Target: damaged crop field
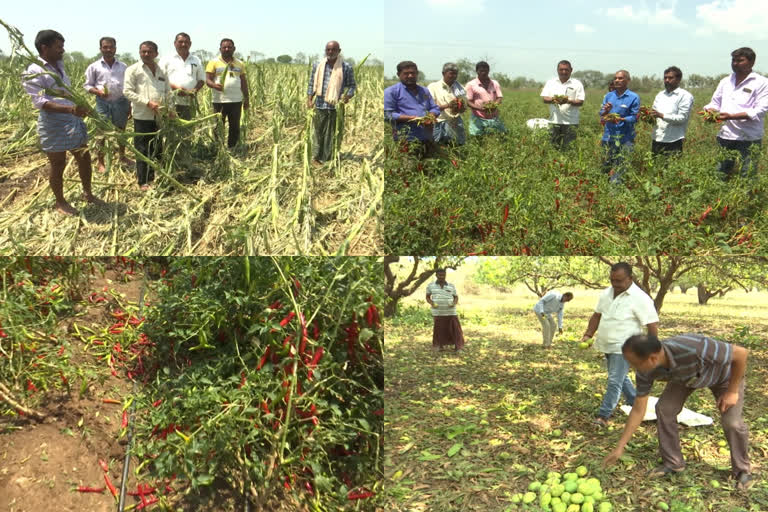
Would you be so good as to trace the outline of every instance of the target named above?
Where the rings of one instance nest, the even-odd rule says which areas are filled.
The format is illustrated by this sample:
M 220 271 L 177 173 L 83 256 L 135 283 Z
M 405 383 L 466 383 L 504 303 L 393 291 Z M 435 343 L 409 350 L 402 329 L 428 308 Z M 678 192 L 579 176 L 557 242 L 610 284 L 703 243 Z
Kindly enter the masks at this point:
M 2 461 L 0 507 L 4 510 L 43 510 L 55 501 L 59 510 L 110 511 L 123 504 L 122 510 L 306 511 L 369 510 L 379 491 L 382 468 L 383 389 L 382 334 L 377 304 L 383 299 L 379 281 L 380 265 L 375 258 L 159 258 L 156 259 L 9 258 L 1 261 L 3 304 L 0 308 L 0 451 Z

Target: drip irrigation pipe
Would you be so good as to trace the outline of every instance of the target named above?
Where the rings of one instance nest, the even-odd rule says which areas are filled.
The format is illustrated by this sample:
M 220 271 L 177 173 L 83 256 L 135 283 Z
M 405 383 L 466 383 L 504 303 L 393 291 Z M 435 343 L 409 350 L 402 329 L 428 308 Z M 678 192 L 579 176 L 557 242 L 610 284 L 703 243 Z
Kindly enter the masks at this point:
M 130 455 L 133 437 L 133 421 L 135 406 L 135 400 L 132 400 L 130 407 L 128 422 L 128 440 L 126 448 L 120 488 L 117 512 L 124 512 L 126 489 L 126 484 L 128 476 L 130 459 Z M 143 318 L 144 298 L 146 287 L 146 270 L 145 268 L 139 299 L 139 307 L 138 318 Z M 136 394 L 136 379 L 133 379 L 132 396 Z

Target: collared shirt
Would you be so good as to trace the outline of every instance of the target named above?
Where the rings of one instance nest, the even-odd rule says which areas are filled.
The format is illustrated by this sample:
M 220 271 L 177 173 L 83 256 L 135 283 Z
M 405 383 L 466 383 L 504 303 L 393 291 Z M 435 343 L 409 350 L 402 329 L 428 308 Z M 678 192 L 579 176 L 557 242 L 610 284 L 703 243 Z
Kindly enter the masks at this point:
M 727 120 L 721 128 L 718 137 L 729 140 L 741 140 L 748 141 L 759 140 L 763 137 L 764 129 L 764 119 L 768 106 L 768 79 L 752 71 L 737 87 L 735 74 L 723 78 L 718 85 L 709 104 L 705 105 L 703 109 L 714 109 L 724 113 L 737 113 L 746 112 L 749 117 L 749 120 Z
M 422 141 L 431 140 L 425 129 L 414 122 L 399 122 L 401 115 L 422 117 L 431 111 L 435 116 L 439 116 L 440 112 L 427 88 L 419 85 L 414 94 L 401 82 L 400 82 L 385 89 L 384 94 L 384 117 L 391 122 L 393 129 L 393 137 L 397 140 L 399 130 L 407 130 L 407 140 L 418 140 Z
M 667 92 L 666 89 L 658 93 L 653 103 L 652 108 L 660 113 L 664 114 L 664 118 L 657 118 L 653 136 L 653 140 L 664 143 L 674 142 L 685 138 L 687 128 L 694 101 L 694 97 L 687 91 L 679 87 L 671 92 Z
M 428 89 L 436 104 L 447 104 L 457 98 L 463 98 L 466 102 L 466 91 L 456 80 L 449 86 L 442 80 L 431 83 L 428 85 Z M 448 108 L 441 111 L 441 113 L 438 117 L 438 122 L 442 122 L 449 121 L 454 122 L 455 119 L 461 117 L 461 113 L 452 108 Z
M 68 94 L 66 90 L 58 85 L 54 77 L 46 73 L 52 73 L 58 75 L 65 85 L 71 86 L 70 80 L 64 69 L 63 63 L 60 61 L 54 65 L 40 59 L 39 63 L 30 64 L 22 76 L 22 83 L 25 90 L 31 97 L 33 105 L 36 109 L 41 110 L 44 104 L 48 102 L 53 102 L 68 106 L 75 106 L 72 101 L 52 95 L 51 92 L 58 91 L 65 94 Z
M 558 328 L 562 330 L 562 324 L 564 308 L 564 304 L 561 300 L 562 298 L 562 294 L 555 290 L 551 290 L 542 297 L 536 304 L 533 309 L 536 314 L 552 314 L 557 313 L 558 317 Z
M 503 97 L 502 91 L 498 82 L 491 79 L 487 87 L 482 84 L 477 77 L 466 84 L 467 99 L 475 103 L 479 103 L 481 106 L 490 101 L 496 101 Z M 488 114 L 484 109 L 471 109 L 472 114 L 483 119 L 494 119 L 500 116 L 498 110 Z
M 605 124 L 602 141 L 614 141 L 618 140 L 621 145 L 634 141 L 635 135 L 635 125 L 640 106 L 640 99 L 637 94 L 627 89 L 619 96 L 616 91 L 612 91 L 607 94 L 604 99 L 604 103 L 609 102 L 613 105 L 609 113 L 617 113 L 626 120 L 615 124 L 611 122 Z
M 456 316 L 457 312 L 454 303 L 454 297 L 457 297 L 456 289 L 454 285 L 447 282 L 444 283 L 442 287 L 436 281 L 427 285 L 426 293 L 437 307 L 431 309 L 432 316 Z
M 85 77 L 84 90 L 89 91 L 92 87 L 103 91 L 106 85 L 108 94 L 106 101 L 113 102 L 118 100 L 123 97 L 125 74 L 127 68 L 126 64 L 116 59 L 111 66 L 102 58 L 90 64 L 85 71 Z
M 245 75 L 245 65 L 240 61 L 234 58 L 228 63 L 219 56 L 217 59 L 209 62 L 206 67 L 206 73 L 215 73 L 215 83 L 221 83 L 226 69 L 227 75 L 224 81 L 224 91 L 218 91 L 212 88 L 212 103 L 237 103 L 243 101 L 243 93 L 241 87 L 241 81 L 240 77 Z
M 158 64 L 154 72 L 140 60 L 127 68 L 125 75 L 124 95 L 132 102 L 133 118 L 140 120 L 155 120 L 155 112 L 146 105 L 150 101 L 167 105 L 170 101 L 170 86 L 167 78 Z
M 354 76 L 354 70 L 352 66 L 346 62 L 342 62 L 342 73 L 343 79 L 342 84 L 337 101 L 341 98 L 346 88 L 346 95 L 350 97 L 354 96 L 356 89 L 356 84 Z M 319 95 L 315 96 L 315 106 L 319 109 L 335 109 L 335 105 L 329 104 L 324 99 L 328 86 L 333 67 L 330 63 L 326 62 L 323 77 L 323 84 Z M 307 95 L 310 96 L 314 93 L 314 79 L 319 62 L 314 62 L 310 76 Z
M 601 314 L 595 346 L 600 352 L 621 354 L 624 342 L 631 336 L 643 333 L 644 327 L 659 320 L 653 301 L 642 289 L 633 282 L 629 288 L 615 297 L 613 288 L 609 287 L 601 293 L 595 312 Z
M 160 66 L 170 82 L 175 85 L 190 90 L 194 90 L 200 81 L 205 81 L 205 77 L 202 63 L 197 56 L 190 54 L 185 61 L 178 53 L 171 55 L 162 57 L 159 62 Z M 175 99 L 175 104 L 185 105 L 189 105 L 191 101 L 190 97 L 177 95 Z
M 649 394 L 655 380 L 675 382 L 691 389 L 720 386 L 728 383 L 730 379 L 733 356 L 733 345 L 700 334 L 688 333 L 670 338 L 661 342 L 663 348 L 670 363 L 670 368 L 658 367 L 646 373 L 636 371 L 636 384 L 637 396 L 644 396 Z
M 560 78 L 556 77 L 547 81 L 540 95 L 542 97 L 553 97 L 557 95 L 566 95 L 570 100 L 581 101 L 585 101 L 585 91 L 582 83 L 578 79 L 570 78 L 565 82 L 561 82 Z M 579 116 L 580 106 L 576 106 L 569 104 L 560 105 L 553 103 L 549 105 L 550 111 L 550 122 L 554 124 L 562 124 L 575 125 L 579 124 Z

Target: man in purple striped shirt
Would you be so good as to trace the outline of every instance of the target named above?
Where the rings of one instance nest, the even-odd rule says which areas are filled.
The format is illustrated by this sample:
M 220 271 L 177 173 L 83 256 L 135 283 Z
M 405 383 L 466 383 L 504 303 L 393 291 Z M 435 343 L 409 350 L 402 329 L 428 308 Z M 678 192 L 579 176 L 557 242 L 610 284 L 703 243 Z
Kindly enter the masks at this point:
M 622 348 L 624 357 L 636 371 L 637 396 L 617 447 L 604 460 L 604 466 L 612 464 L 622 455 L 625 446 L 644 417 L 649 395 L 655 380 L 668 381 L 656 406 L 658 436 L 663 465 L 650 471 L 650 478 L 681 472 L 685 466 L 680 446 L 677 418 L 687 398 L 695 389 L 707 387 L 712 391 L 721 414 L 721 421 L 731 452 L 732 475 L 738 488 L 748 489 L 752 483 L 748 453 L 748 429 L 743 420 L 744 380 L 748 350 L 742 347 L 733 345 L 699 334 L 690 333 L 671 337 L 662 343 L 654 335 L 635 335 L 627 339 Z

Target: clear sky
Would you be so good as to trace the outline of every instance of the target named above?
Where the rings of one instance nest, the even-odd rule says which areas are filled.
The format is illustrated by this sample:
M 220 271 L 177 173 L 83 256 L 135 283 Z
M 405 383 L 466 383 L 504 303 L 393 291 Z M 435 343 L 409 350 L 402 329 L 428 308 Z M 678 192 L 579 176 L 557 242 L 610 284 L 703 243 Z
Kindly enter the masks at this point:
M 51 28 L 63 33 L 66 51 L 81 51 L 87 56 L 98 55 L 98 41 L 101 36 L 108 35 L 117 38 L 118 52 L 130 52 L 137 59 L 139 44 L 146 39 L 158 43 L 160 55 L 175 51 L 172 42 L 175 34 L 182 31 L 189 33 L 192 40 L 192 51 L 203 48 L 217 54 L 220 39 L 226 36 L 234 40 L 238 51 L 247 56 L 249 51 L 258 51 L 272 57 L 282 54 L 294 55 L 299 52 L 309 55 L 323 53 L 325 44 L 330 39 L 339 40 L 343 53 L 358 60 L 368 54 L 381 59 L 383 24 L 383 1 L 347 3 L 300 0 L 264 1 L 228 0 L 221 4 L 216 1 L 178 0 L 141 0 L 127 1 L 35 0 L 28 6 L 25 1 L 4 0 L 0 19 L 22 31 L 28 46 L 34 51 L 34 37 L 39 30 Z M 0 49 L 7 55 L 11 49 L 6 30 L 0 26 Z
M 384 23 L 392 29 L 384 32 L 384 49 L 385 77 L 393 76 L 397 61 L 414 60 L 429 78 L 439 78 L 443 63 L 465 57 L 473 61 L 486 60 L 491 64 L 491 75 L 496 70 L 512 77 L 525 76 L 542 81 L 555 76 L 556 63 L 561 59 L 571 60 L 575 70 L 595 69 L 608 74 L 625 67 L 633 75 L 662 75 L 664 68 L 675 64 L 686 73 L 716 75 L 730 72 L 730 51 L 742 46 L 749 46 L 757 52 L 756 70 L 768 70 L 768 0 L 666 0 L 654 1 L 632 0 L 552 0 L 545 2 L 534 0 L 389 0 Z

